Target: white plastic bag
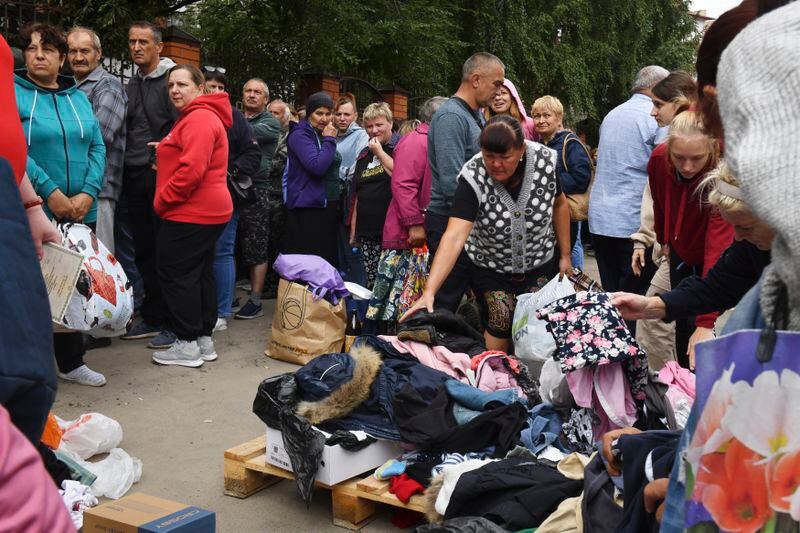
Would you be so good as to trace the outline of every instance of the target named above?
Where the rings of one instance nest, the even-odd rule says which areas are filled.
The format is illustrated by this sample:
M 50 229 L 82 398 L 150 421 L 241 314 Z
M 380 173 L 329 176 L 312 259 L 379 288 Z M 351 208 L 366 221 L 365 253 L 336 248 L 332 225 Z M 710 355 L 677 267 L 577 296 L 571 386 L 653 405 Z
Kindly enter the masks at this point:
M 556 349 L 555 341 L 551 333 L 547 330 L 545 321 L 535 318 L 536 311 L 561 298 L 575 294 L 575 289 L 566 275 L 561 281 L 558 274 L 537 292 L 518 295 L 512 330 L 512 335 L 515 355 L 521 359 L 531 359 L 541 361 L 546 361 L 552 356 Z
M 85 256 L 76 287 L 70 300 L 61 325 L 69 330 L 86 332 L 95 337 L 115 337 L 124 333 L 133 313 L 134 307 L 132 286 L 120 264 L 89 227 L 82 224 L 67 223 L 59 227 L 63 234 L 62 245 Z
M 121 497 L 130 489 L 132 485 L 140 480 L 142 472 L 142 461 L 132 457 L 126 452 L 119 448 L 113 448 L 105 459 L 97 462 L 83 462 L 82 465 L 96 475 L 97 479 L 91 486 L 92 493 L 97 497 L 105 497 L 113 499 L 117 499 Z
M 65 449 L 72 454 L 84 460 L 100 453 L 107 453 L 120 444 L 123 438 L 122 426 L 116 421 L 104 415 L 97 413 L 89 413 L 80 416 L 77 420 L 65 423 L 65 428 L 59 449 Z
M 559 403 L 556 397 L 556 392 L 564 379 L 564 375 L 561 370 L 559 362 L 551 358 L 543 363 L 539 379 L 539 392 L 543 402 L 551 404 Z

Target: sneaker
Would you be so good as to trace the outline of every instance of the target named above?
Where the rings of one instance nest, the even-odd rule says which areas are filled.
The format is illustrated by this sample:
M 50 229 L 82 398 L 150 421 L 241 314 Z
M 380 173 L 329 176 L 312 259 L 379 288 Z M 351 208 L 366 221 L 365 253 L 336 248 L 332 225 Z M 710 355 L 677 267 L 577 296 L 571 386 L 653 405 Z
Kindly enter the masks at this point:
M 176 339 L 171 347 L 164 351 L 154 352 L 152 358 L 154 362 L 164 365 L 175 365 L 195 368 L 203 365 L 203 361 L 197 341 L 187 341 Z
M 169 331 L 164 330 L 159 333 L 154 339 L 147 344 L 147 347 L 153 349 L 163 349 L 170 348 L 175 343 L 176 339 L 176 335 Z
M 212 332 L 224 331 L 227 330 L 227 322 L 226 318 L 218 317 Z
M 231 309 L 232 313 L 235 313 L 239 312 L 242 306 L 240 299 L 241 298 L 237 298 L 233 300 Z
M 63 380 L 83 385 L 98 387 L 102 386 L 106 384 L 106 379 L 104 375 L 98 372 L 92 370 L 85 364 L 67 373 L 58 373 L 59 378 Z
M 257 305 L 250 300 L 247 301 L 247 302 L 235 316 L 236 319 L 240 319 L 249 320 L 254 319 L 260 317 L 264 315 L 263 310 L 263 306 L 260 304 Z
M 128 333 L 119 337 L 123 340 L 134 340 L 155 337 L 160 333 L 159 328 L 152 326 L 142 320 L 135 324 Z
M 200 356 L 203 361 L 213 361 L 218 358 L 218 354 L 216 353 L 214 343 L 212 337 L 208 336 L 200 336 L 197 341 L 200 351 Z
M 107 347 L 111 345 L 111 338 L 96 338 L 89 335 L 83 335 L 84 343 L 84 350 L 89 351 L 95 349 Z

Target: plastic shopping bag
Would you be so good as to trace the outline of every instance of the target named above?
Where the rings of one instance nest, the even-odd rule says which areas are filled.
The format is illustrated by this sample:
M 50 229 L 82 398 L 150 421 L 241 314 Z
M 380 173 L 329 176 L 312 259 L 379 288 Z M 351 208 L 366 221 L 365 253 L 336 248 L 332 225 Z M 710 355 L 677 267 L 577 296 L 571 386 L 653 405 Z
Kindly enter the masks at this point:
M 116 421 L 99 413 L 88 413 L 71 422 L 61 423 L 65 427 L 62 436 L 60 449 L 65 449 L 81 459 L 87 459 L 97 454 L 109 452 L 120 444 L 123 438 L 122 426 Z
M 67 223 L 60 226 L 63 236 L 62 245 L 83 255 L 84 260 L 75 289 L 67 307 L 61 326 L 69 330 L 86 332 L 95 337 L 116 337 L 125 332 L 134 310 L 133 289 L 121 265 L 89 227 L 82 224 Z
M 560 281 L 558 274 L 537 292 L 518 295 L 512 330 L 512 336 L 514 343 L 515 355 L 522 359 L 531 359 L 541 361 L 545 361 L 551 357 L 556 349 L 555 341 L 551 333 L 547 330 L 545 321 L 536 318 L 536 311 L 561 298 L 575 294 L 575 290 L 570 280 L 565 276 Z
M 130 489 L 132 485 L 140 480 L 142 472 L 142 461 L 131 456 L 121 448 L 113 448 L 105 459 L 97 462 L 85 462 L 81 464 L 98 477 L 91 486 L 91 492 L 96 497 L 105 497 L 113 499 L 117 499 L 123 496 Z

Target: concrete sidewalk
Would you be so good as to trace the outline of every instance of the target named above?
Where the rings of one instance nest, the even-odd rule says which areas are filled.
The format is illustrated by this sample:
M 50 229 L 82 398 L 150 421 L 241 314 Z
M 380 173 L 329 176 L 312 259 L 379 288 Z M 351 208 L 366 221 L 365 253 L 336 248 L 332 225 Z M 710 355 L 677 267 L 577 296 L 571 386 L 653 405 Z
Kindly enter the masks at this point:
M 144 462 L 141 482 L 130 489 L 212 510 L 217 513 L 217 532 L 340 532 L 347 531 L 332 525 L 330 493 L 318 488 L 308 509 L 297 494 L 294 482 L 284 481 L 242 500 L 223 495 L 223 451 L 265 433 L 265 426 L 252 412 L 252 404 L 259 382 L 268 376 L 295 370 L 296 366 L 267 358 L 263 353 L 269 333 L 275 300 L 265 301 L 265 317 L 249 321 L 230 320 L 228 330 L 214 334 L 219 359 L 198 369 L 159 366 L 152 363 L 145 341 L 113 341 L 110 347 L 88 352 L 85 358 L 90 367 L 105 374 L 109 383 L 100 389 L 60 382 L 53 412 L 67 421 L 87 412 L 98 412 L 120 421 L 124 432 L 123 449 Z M 389 521 L 392 511 L 387 511 L 363 530 L 368 533 L 398 531 Z

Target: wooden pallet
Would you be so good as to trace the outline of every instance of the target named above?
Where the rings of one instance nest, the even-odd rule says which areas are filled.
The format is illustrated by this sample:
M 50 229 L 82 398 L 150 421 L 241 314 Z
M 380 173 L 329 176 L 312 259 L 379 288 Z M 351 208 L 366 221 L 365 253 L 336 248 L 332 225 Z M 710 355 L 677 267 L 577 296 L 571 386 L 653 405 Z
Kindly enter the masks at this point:
M 357 477 L 332 486 L 328 486 L 317 482 L 316 487 L 330 490 L 332 497 L 332 517 L 334 525 L 357 531 L 361 529 L 376 517 L 377 508 L 376 503 L 384 504 L 414 511 L 423 512 L 423 495 L 414 495 L 407 505 L 400 502 L 394 494 L 390 493 L 388 481 L 379 481 L 369 475 L 365 477 Z M 262 436 L 229 449 L 224 452 L 224 480 L 225 494 L 239 498 L 245 498 L 284 479 L 294 479 L 293 473 L 266 462 L 266 437 Z

